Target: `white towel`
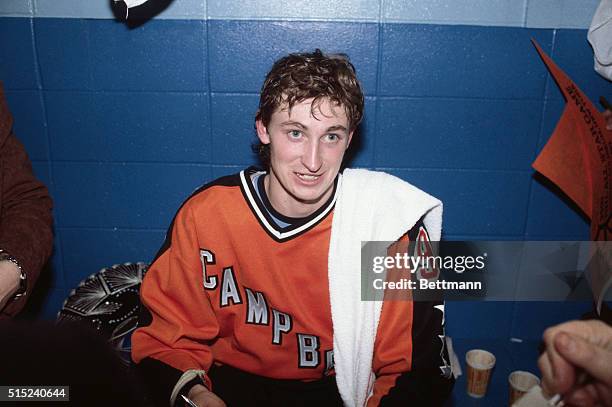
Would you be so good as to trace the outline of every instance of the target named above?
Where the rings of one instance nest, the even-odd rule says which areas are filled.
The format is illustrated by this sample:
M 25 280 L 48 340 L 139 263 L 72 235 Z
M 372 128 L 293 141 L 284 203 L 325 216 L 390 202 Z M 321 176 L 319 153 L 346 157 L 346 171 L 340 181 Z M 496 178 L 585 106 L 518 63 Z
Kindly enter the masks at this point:
M 329 252 L 329 287 L 334 336 L 334 359 L 337 387 L 345 405 L 359 407 L 365 404 L 373 388 L 374 380 L 372 369 L 373 348 L 383 301 L 361 301 L 361 241 L 396 241 L 422 218 L 432 241 L 440 241 L 442 217 L 442 202 L 398 178 L 385 173 L 356 169 L 346 169 L 338 184 L 339 191 L 334 211 Z
M 612 81 L 612 0 L 602 0 L 599 5 L 594 15 L 588 32 L 587 37 L 594 51 L 594 68 L 597 72 L 608 80 Z

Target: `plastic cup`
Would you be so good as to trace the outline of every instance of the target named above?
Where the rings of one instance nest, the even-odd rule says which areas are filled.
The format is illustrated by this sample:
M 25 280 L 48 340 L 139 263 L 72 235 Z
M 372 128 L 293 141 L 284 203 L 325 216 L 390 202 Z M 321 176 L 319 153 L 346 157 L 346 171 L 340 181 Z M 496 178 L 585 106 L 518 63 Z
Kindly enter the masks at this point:
M 520 398 L 525 394 L 533 387 L 540 384 L 540 379 L 532 373 L 524 371 L 514 371 L 508 376 L 509 388 L 509 406 L 511 406 Z
M 491 373 L 496 361 L 495 355 L 485 350 L 479 349 L 475 349 L 467 352 L 466 356 L 467 370 L 467 394 L 472 397 L 477 398 L 481 398 L 485 396 Z

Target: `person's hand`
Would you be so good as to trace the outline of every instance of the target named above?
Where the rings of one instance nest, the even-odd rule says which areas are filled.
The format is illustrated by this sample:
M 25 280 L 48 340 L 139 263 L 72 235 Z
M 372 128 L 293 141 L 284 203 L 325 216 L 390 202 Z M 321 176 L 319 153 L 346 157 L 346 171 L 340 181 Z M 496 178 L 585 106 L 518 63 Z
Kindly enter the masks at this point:
M 608 109 L 603 112 L 604 117 L 606 120 L 606 127 L 608 130 L 612 130 L 612 110 Z
M 612 406 L 612 328 L 601 321 L 591 320 L 587 321 L 572 321 L 549 328 L 544 332 L 543 338 L 547 349 L 539 358 L 538 365 L 542 373 L 542 388 L 548 395 L 561 394 L 566 406 Z M 575 383 L 581 371 L 585 372 L 593 379 L 582 385 Z
M 204 386 L 200 384 L 196 384 L 189 390 L 188 395 L 189 399 L 200 407 L 227 407 L 223 400 Z
M 13 262 L 7 261 L 0 261 L 0 309 L 1 311 L 8 302 L 18 290 L 20 285 L 20 270 Z

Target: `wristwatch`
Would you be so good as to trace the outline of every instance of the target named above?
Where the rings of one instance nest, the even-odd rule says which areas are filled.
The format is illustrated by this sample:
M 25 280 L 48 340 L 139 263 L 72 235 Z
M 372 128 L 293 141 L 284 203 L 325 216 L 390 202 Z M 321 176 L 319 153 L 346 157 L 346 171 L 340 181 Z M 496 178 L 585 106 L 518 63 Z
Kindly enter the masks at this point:
M 27 290 L 27 277 L 21 266 L 16 258 L 9 253 L 2 249 L 0 249 L 0 261 L 7 261 L 11 262 L 16 265 L 19 270 L 20 274 L 20 284 L 19 288 L 15 294 L 14 293 L 13 299 L 16 299 L 20 297 L 25 295 Z

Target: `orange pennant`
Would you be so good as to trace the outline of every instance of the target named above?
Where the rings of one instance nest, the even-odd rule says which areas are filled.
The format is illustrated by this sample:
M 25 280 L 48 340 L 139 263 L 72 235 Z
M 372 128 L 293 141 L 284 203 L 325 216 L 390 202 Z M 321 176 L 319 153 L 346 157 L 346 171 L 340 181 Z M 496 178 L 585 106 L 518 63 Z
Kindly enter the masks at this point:
M 588 98 L 575 84 L 543 51 L 536 42 L 532 40 L 538 52 L 560 89 L 567 103 L 562 115 L 550 139 L 532 165 L 535 169 L 553 182 L 591 218 L 591 240 L 612 240 L 612 131 L 606 129 L 605 119 Z

